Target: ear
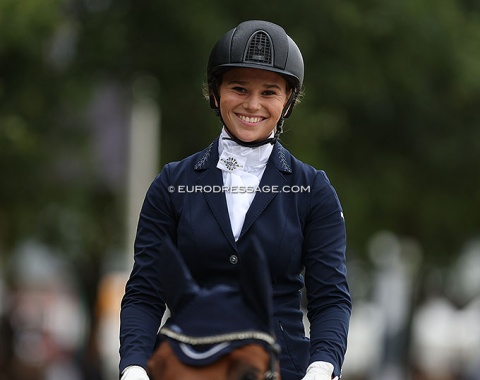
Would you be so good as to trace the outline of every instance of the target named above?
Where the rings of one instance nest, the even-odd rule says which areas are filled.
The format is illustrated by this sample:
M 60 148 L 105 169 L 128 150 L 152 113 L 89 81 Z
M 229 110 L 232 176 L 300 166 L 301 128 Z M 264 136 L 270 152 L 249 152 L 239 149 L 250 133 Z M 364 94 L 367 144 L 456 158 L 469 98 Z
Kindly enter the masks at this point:
M 285 102 L 283 106 L 285 107 L 289 102 L 291 97 L 294 90 L 295 89 L 291 88 L 286 90 L 286 98 Z
M 161 259 L 159 263 L 159 280 L 161 283 L 165 300 L 169 308 L 173 311 L 178 311 L 199 293 L 199 286 L 192 277 L 178 249 L 170 242 L 171 247 L 166 247 L 161 254 Z
M 290 94 L 284 107 L 284 113 L 283 117 L 286 118 L 288 118 L 291 114 L 293 110 L 294 106 L 298 96 L 298 90 L 294 89 L 290 89 Z
M 210 102 L 210 107 L 213 109 L 218 109 L 219 107 L 218 102 L 215 96 L 213 95 L 215 94 L 210 94 L 209 98 Z
M 273 293 L 270 274 L 268 264 L 263 254 L 261 254 L 261 249 L 256 248 L 256 244 L 253 242 L 240 260 L 240 285 L 242 296 L 247 304 L 256 314 L 265 326 L 266 331 L 274 332 L 273 319 Z

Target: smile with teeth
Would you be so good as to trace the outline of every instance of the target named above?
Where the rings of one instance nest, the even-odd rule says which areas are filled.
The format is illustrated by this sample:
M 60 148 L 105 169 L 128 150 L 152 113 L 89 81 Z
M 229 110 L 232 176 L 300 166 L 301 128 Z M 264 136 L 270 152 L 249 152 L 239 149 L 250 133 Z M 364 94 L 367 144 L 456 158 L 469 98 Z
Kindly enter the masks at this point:
M 261 117 L 250 117 L 238 114 L 237 115 L 240 119 L 241 120 L 248 123 L 258 123 L 260 122 L 265 118 Z

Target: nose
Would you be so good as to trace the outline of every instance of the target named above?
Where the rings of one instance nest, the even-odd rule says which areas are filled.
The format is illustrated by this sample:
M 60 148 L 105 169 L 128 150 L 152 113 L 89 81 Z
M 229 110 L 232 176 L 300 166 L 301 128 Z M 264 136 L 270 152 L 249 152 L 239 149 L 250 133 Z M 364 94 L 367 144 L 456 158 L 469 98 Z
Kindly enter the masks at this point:
M 246 110 L 251 111 L 256 111 L 260 109 L 261 108 L 261 104 L 260 97 L 256 94 L 251 94 L 247 97 L 246 97 L 243 105 Z

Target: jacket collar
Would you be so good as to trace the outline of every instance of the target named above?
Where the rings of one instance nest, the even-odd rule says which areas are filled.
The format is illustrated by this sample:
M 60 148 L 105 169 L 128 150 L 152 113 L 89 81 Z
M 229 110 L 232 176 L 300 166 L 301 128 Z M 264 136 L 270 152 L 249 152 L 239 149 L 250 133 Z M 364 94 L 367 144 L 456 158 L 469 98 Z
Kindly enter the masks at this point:
M 199 171 L 205 170 L 211 166 L 216 166 L 219 157 L 218 150 L 219 136 L 212 143 L 199 154 L 199 159 L 195 163 L 194 170 Z M 269 161 L 273 163 L 278 170 L 284 173 L 292 173 L 291 160 L 291 156 L 289 152 L 277 141 L 274 146 Z
M 261 181 L 260 186 L 271 184 L 284 185 L 287 180 L 284 174 L 292 174 L 292 169 L 291 164 L 292 158 L 291 154 L 280 144 L 277 141 L 271 154 Z M 197 179 L 196 184 L 203 185 L 222 184 L 222 172 L 216 166 L 219 158 L 218 151 L 218 138 L 200 153 L 194 167 L 195 171 L 203 172 Z M 237 246 L 231 228 L 226 201 L 224 194 L 220 192 L 206 192 L 204 195 L 210 208 L 223 232 L 229 242 L 235 251 L 237 251 Z M 267 206 L 276 196 L 276 192 L 261 192 L 256 194 L 251 206 L 248 211 L 240 234 L 239 241 L 243 238 L 242 237 L 249 229 Z

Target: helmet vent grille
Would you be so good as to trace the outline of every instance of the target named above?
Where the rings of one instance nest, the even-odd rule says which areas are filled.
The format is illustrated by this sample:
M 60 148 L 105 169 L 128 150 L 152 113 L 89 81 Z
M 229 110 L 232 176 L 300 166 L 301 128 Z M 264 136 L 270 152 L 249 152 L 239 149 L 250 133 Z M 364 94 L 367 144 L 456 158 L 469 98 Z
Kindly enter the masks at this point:
M 260 63 L 269 65 L 273 67 L 272 56 L 272 42 L 268 34 L 262 31 L 258 31 L 251 36 L 249 41 L 247 47 L 245 54 L 244 62 Z

